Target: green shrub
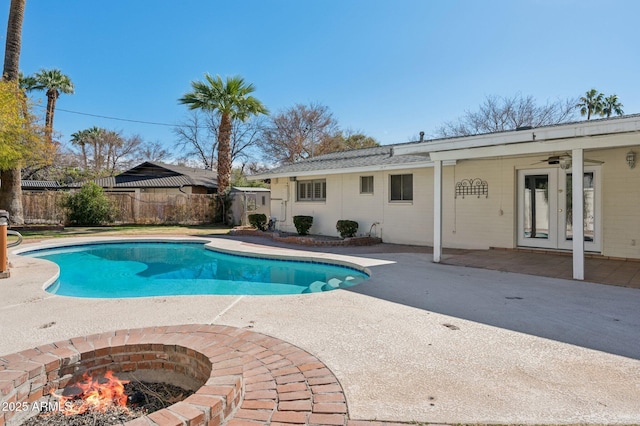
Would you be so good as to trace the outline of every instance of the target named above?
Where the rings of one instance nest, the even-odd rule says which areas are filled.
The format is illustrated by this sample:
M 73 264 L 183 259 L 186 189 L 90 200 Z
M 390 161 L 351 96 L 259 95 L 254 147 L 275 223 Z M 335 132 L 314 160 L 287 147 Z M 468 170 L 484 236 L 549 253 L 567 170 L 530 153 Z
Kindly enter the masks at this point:
M 355 236 L 357 232 L 358 228 L 358 224 L 356 221 L 348 220 L 337 220 L 336 228 L 342 238 L 350 238 Z
M 267 218 L 265 214 L 261 214 L 257 213 L 256 214 L 252 214 L 248 215 L 248 219 L 250 224 L 254 227 L 262 231 L 266 231 L 267 227 Z
M 296 229 L 299 235 L 307 235 L 309 230 L 313 223 L 313 216 L 307 216 L 299 215 L 293 217 L 293 221 Z
M 63 205 L 67 210 L 67 220 L 70 224 L 77 225 L 99 225 L 113 221 L 114 207 L 106 196 L 102 188 L 92 181 L 83 185 L 79 191 L 68 195 L 64 201 Z

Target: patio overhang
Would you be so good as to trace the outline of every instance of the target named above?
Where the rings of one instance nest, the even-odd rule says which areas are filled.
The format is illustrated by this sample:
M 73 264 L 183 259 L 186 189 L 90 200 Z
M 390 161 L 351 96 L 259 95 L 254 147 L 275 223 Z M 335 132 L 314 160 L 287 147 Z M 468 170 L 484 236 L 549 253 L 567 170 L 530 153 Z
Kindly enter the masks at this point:
M 522 142 L 517 144 L 507 145 L 496 145 L 473 148 L 467 148 L 435 152 L 430 153 L 432 160 L 451 161 L 457 161 L 473 159 L 534 155 L 558 152 L 565 152 L 570 153 L 575 149 L 581 149 L 585 151 L 607 148 L 624 147 L 637 145 L 640 141 L 636 132 L 621 133 L 606 135 L 577 137 L 576 139 L 565 139 L 543 140 L 532 142 Z M 606 145 L 603 143 L 606 139 Z
M 572 158 L 571 171 L 574 176 L 580 176 L 584 174 L 585 151 L 633 146 L 640 144 L 640 116 L 636 115 L 631 117 L 593 122 L 587 122 L 507 132 L 496 134 L 419 143 L 397 148 L 397 154 L 428 153 L 434 164 L 434 237 L 433 262 L 440 262 L 442 254 L 442 222 L 443 212 L 442 201 L 443 187 L 442 167 L 448 163 L 476 159 L 497 158 L 558 153 L 565 153 Z M 573 262 L 573 279 L 584 280 L 584 229 L 577 226 L 574 230 L 572 250 Z M 583 179 L 572 179 L 572 187 L 573 219 L 575 223 L 583 223 L 584 216 Z

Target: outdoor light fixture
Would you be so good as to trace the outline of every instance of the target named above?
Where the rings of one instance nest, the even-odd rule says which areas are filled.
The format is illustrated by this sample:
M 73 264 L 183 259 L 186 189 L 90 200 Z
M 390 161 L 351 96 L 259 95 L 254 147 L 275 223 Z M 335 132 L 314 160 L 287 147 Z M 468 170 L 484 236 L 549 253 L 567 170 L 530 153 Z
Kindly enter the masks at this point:
M 626 155 L 626 161 L 630 169 L 633 169 L 635 166 L 635 154 L 633 151 L 629 151 Z
M 572 164 L 571 158 L 566 158 L 560 158 L 559 162 L 560 164 L 561 169 L 566 170 L 571 168 Z

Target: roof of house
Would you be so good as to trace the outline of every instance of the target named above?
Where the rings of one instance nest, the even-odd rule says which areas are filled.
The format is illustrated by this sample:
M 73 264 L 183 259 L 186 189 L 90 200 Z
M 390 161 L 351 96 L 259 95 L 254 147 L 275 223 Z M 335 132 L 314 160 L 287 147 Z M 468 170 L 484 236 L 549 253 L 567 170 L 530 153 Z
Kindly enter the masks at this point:
M 217 174 L 211 170 L 207 170 L 155 162 L 145 162 L 116 176 L 101 178 L 94 180 L 95 183 L 104 188 L 178 188 L 186 186 L 199 186 L 211 189 L 217 188 Z M 72 186 L 81 186 L 80 182 Z
M 527 142 L 535 142 L 563 140 L 584 136 L 597 136 L 618 133 L 640 132 L 640 113 L 624 116 L 556 124 L 537 127 L 529 127 L 513 130 L 467 136 L 462 136 L 416 141 L 383 146 L 331 153 L 280 166 L 263 173 L 251 176 L 252 180 L 292 176 L 305 176 L 368 171 L 387 169 L 391 170 L 412 167 L 433 166 L 432 156 L 445 161 L 455 161 L 455 156 L 444 157 L 438 152 L 448 150 L 461 150 L 481 147 L 502 146 Z M 556 149 L 547 145 L 536 148 L 550 150 Z
M 429 157 L 425 155 L 408 155 L 398 156 L 394 155 L 394 147 L 404 144 L 397 144 L 330 153 L 302 160 L 292 164 L 283 165 L 262 173 L 251 176 L 252 179 L 263 179 L 281 176 L 291 176 L 296 175 L 300 176 L 318 174 L 342 173 L 347 169 L 355 171 L 405 168 L 411 165 L 418 165 L 422 163 L 430 163 Z
M 56 181 L 38 180 L 22 180 L 21 185 L 22 189 L 59 189 L 63 187 Z

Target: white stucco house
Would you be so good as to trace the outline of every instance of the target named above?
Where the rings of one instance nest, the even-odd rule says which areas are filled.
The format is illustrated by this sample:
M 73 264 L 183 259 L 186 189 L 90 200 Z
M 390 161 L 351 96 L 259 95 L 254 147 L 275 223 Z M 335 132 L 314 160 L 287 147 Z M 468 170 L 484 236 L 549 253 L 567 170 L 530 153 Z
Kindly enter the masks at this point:
M 640 259 L 640 166 L 636 167 L 640 150 L 640 114 L 464 137 L 421 141 L 327 154 L 273 169 L 253 178 L 271 180 L 271 214 L 277 218 L 278 230 L 295 231 L 292 220 L 293 215 L 310 215 L 315 218 L 311 233 L 337 235 L 335 226 L 338 219 L 357 220 L 360 233 L 380 236 L 384 242 L 434 246 L 434 261 L 439 262 L 443 247 L 476 249 L 525 247 L 546 250 L 565 250 L 573 252 L 575 279 L 584 279 L 584 252 L 617 258 Z M 571 179 L 575 175 L 582 175 L 583 179 Z

